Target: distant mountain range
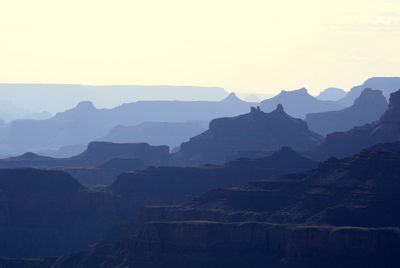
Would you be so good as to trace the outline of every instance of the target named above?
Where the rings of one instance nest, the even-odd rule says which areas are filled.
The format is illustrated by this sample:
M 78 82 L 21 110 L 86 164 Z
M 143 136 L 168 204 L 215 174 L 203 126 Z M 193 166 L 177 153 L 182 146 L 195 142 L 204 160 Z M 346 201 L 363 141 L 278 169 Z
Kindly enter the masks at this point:
M 361 85 L 353 87 L 344 97 L 338 101 L 344 106 L 351 106 L 357 98 L 365 88 L 377 89 L 382 91 L 384 96 L 388 99 L 391 93 L 400 89 L 400 77 L 374 77 L 367 80 Z
M 256 103 L 251 103 L 240 100 L 233 93 L 221 101 L 142 101 L 129 103 L 110 109 L 98 109 L 90 102 L 81 102 L 74 108 L 58 114 L 47 120 L 22 120 L 14 121 L 8 124 L 0 126 L 1 131 L 0 136 L 0 153 L 4 155 L 11 154 L 19 154 L 29 151 L 37 151 L 54 150 L 67 145 L 86 144 L 91 141 L 104 137 L 112 128 L 118 125 L 122 125 L 129 126 L 151 121 L 164 122 L 209 121 L 215 118 L 239 115 L 249 110 Z
M 80 102 L 75 108 L 59 113 L 47 120 L 21 120 L 0 124 L 0 149 L 4 153 L 25 153 L 0 160 L 0 267 L 20 268 L 109 267 L 172 268 L 245 268 L 301 268 L 305 267 L 354 268 L 393 268 L 400 264 L 400 179 L 400 90 L 392 91 L 396 78 L 374 78 L 363 83 L 375 85 L 370 88 L 354 87 L 349 94 L 337 101 L 315 99 L 304 89 L 280 94 L 261 103 L 268 112 L 261 110 L 258 102 L 245 102 L 232 93 L 220 101 L 142 101 L 124 104 L 111 109 L 97 109 L 91 101 Z M 63 145 L 59 152 L 73 157 L 57 158 L 37 154 L 26 150 L 55 150 Z M 343 92 L 338 89 L 328 89 L 319 97 L 336 100 Z M 385 95 L 391 92 L 388 105 Z M 181 144 L 172 151 L 167 145 L 175 146 Z M 313 130 L 327 135 L 325 139 Z M 94 141 L 101 139 L 123 142 Z M 82 144 L 89 144 L 83 151 Z
M 11 101 L 16 105 L 32 111 L 47 111 L 53 114 L 73 107 L 79 102 L 88 100 L 96 104 L 96 106 L 104 108 L 111 108 L 126 103 L 142 100 L 170 100 L 193 101 L 201 100 L 208 101 L 217 101 L 229 95 L 223 88 L 216 87 L 178 86 L 161 85 L 157 86 L 133 85 L 90 85 L 68 84 L 0 84 L 0 95 L 2 99 Z
M 318 113 L 307 114 L 305 122 L 306 121 L 311 130 L 324 136 L 330 133 L 346 131 L 356 126 L 361 126 L 378 120 L 386 110 L 388 104 L 386 99 L 380 90 L 364 89 L 360 96 L 355 101 L 353 105 L 342 110 Z
M 39 120 L 51 118 L 51 114 L 42 110 L 40 111 L 42 112 L 33 112 L 26 109 L 21 108 L 15 105 L 10 101 L 0 100 L 0 121 L 8 122 L 13 120 L 24 119 L 35 119 Z
M 303 88 L 298 90 L 290 91 L 282 91 L 276 96 L 261 102 L 260 106 L 263 111 L 269 112 L 275 109 L 278 104 L 282 104 L 289 115 L 298 118 L 305 118 L 306 114 L 311 113 L 330 111 L 338 110 L 344 108 L 339 103 L 332 101 L 328 101 L 320 100 L 312 96 L 308 93 L 307 89 Z

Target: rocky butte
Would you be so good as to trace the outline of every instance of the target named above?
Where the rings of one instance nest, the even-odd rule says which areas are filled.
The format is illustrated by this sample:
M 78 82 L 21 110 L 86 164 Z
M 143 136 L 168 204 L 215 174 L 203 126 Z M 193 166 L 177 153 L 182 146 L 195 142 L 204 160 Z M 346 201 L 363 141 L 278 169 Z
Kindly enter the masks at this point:
M 269 113 L 265 113 L 258 108 L 252 108 L 250 113 L 228 118 L 221 118 L 215 119 L 210 122 L 209 129 L 201 134 L 192 138 L 187 142 L 183 143 L 179 152 L 174 156 L 176 163 L 194 165 L 209 163 L 224 163 L 228 157 L 242 150 L 267 150 L 274 151 L 285 146 L 301 151 L 316 146 L 322 140 L 321 136 L 309 130 L 306 123 L 303 120 L 294 118 L 285 113 L 283 106 L 279 104 L 275 110 Z

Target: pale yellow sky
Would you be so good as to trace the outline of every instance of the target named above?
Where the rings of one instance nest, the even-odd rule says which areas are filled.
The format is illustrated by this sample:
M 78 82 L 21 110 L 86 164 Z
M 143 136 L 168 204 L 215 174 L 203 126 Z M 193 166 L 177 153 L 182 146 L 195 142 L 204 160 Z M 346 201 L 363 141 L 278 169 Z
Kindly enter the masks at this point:
M 372 76 L 400 76 L 400 0 L 394 0 L 279 0 L 140 0 L 0 0 L 0 83 L 72 83 L 95 84 L 161 84 L 219 86 L 244 92 L 276 92 L 282 89 L 290 90 L 305 86 L 315 92 L 329 86 L 348 88 Z

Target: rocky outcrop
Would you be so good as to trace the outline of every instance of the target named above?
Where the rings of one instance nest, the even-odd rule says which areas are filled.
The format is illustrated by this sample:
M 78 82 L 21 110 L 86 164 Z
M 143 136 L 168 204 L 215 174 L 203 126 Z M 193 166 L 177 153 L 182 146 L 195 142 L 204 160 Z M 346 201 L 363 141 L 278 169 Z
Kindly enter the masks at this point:
M 305 122 L 306 121 L 310 129 L 311 130 L 324 136 L 330 133 L 337 132 L 348 131 L 354 127 L 363 125 L 374 122 L 380 118 L 387 108 L 388 103 L 380 90 L 365 89 L 359 97 L 357 98 L 352 106 L 342 110 L 319 113 L 315 113 L 307 114 Z
M 336 102 L 332 101 L 326 101 L 320 100 L 312 96 L 308 93 L 307 89 L 303 88 L 298 90 L 288 91 L 281 91 L 281 93 L 274 97 L 261 102 L 260 106 L 263 111 L 268 112 L 272 111 L 278 104 L 282 104 L 289 115 L 298 118 L 305 118 L 306 114 L 322 112 L 329 111 L 339 110 L 344 107 Z
M 83 153 L 72 157 L 59 159 L 55 158 L 41 156 L 33 153 L 26 153 L 17 157 L 12 157 L 0 160 L 0 168 L 24 168 L 29 167 L 64 171 L 70 174 L 82 184 L 103 184 L 107 185 L 112 183 L 120 173 L 144 168 L 153 165 L 157 165 L 168 164 L 170 155 L 168 146 L 151 146 L 145 143 L 131 144 L 121 144 L 106 142 L 91 142 Z
M 122 126 L 120 125 L 115 127 L 104 137 L 97 140 L 121 143 L 134 143 L 145 142 L 154 145 L 168 145 L 170 148 L 174 148 L 178 146 L 183 142 L 189 140 L 189 138 L 199 134 L 206 130 L 208 126 L 208 121 L 189 121 L 187 122 L 146 122 L 133 126 Z
M 108 161 L 112 159 L 118 158 L 129 159 L 139 159 L 148 164 L 149 165 L 158 165 L 163 164 L 167 162 L 169 158 L 169 146 L 151 146 L 146 143 L 126 143 L 96 142 L 89 143 L 86 151 L 79 155 L 67 159 L 72 163 L 77 162 L 81 165 L 99 165 Z
M 169 146 L 152 146 L 146 143 L 122 143 L 100 142 L 91 142 L 83 153 L 69 158 L 55 158 L 42 156 L 29 152 L 19 156 L 2 159 L 0 161 L 0 168 L 7 168 L 31 167 L 38 168 L 61 167 L 94 167 L 105 163 L 116 158 L 125 159 L 138 159 L 147 164 L 148 165 L 159 165 L 167 163 L 169 160 Z
M 270 113 L 264 113 L 258 108 L 252 108 L 250 113 L 230 118 L 221 118 L 212 120 L 207 131 L 199 135 L 192 138 L 187 142 L 182 144 L 179 153 L 174 156 L 176 163 L 191 165 L 210 163 L 224 163 L 228 157 L 235 154 L 239 151 L 248 150 L 276 150 L 283 146 L 288 146 L 296 150 L 305 150 L 317 145 L 322 139 L 319 135 L 314 133 L 309 130 L 306 123 L 300 119 L 296 119 L 286 114 L 282 105 L 278 105 L 276 109 Z
M 315 149 L 310 151 L 309 156 L 318 159 L 326 159 L 332 156 L 337 157 L 342 157 L 349 156 L 363 149 L 376 144 L 396 141 L 400 139 L 400 90 L 391 94 L 388 108 L 378 121 L 366 125 L 357 127 L 345 132 L 338 132 L 327 135 L 326 139 Z

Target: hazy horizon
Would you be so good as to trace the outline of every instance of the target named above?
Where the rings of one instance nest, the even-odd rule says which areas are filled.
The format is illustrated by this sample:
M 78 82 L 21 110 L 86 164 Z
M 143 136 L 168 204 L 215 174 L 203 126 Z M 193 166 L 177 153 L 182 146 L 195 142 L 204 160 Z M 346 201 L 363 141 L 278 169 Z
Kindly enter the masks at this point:
M 218 86 L 239 92 L 277 93 L 281 90 L 290 90 L 306 87 L 314 94 L 327 87 L 350 88 L 373 76 L 397 76 L 400 65 L 398 50 L 400 43 L 400 2 L 391 0 L 347 1 L 342 0 L 331 2 L 313 0 L 297 1 L 208 1 L 129 1 L 125 0 L 107 1 L 82 0 L 58 1 L 45 0 L 33 1 L 2 1 L 0 8 L 1 36 L 0 83 L 45 83 L 98 85 L 102 84 Z

